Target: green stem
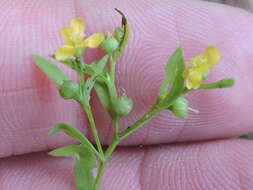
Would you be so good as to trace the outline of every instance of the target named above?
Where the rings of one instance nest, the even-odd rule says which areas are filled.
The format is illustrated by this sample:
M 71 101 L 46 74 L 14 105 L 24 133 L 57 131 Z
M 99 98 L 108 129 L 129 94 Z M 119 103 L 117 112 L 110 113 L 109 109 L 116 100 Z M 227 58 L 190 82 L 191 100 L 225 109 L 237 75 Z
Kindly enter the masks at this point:
M 108 75 L 106 82 L 107 87 L 108 87 L 111 100 L 111 102 L 115 102 L 117 98 L 117 92 L 116 88 L 115 83 L 112 82 L 113 78 L 112 80 L 111 76 Z
M 84 74 L 83 73 L 79 71 L 78 73 L 79 75 L 80 88 L 80 92 L 79 90 L 81 96 L 83 96 L 83 92 L 84 82 Z
M 152 106 L 149 111 L 145 114 L 135 123 L 131 126 L 126 129 L 121 133 L 119 137 L 120 141 L 124 139 L 129 135 L 140 128 L 146 123 L 152 119 L 157 113 L 161 111 L 161 110 L 156 104 Z
M 83 105 L 83 109 L 84 109 L 87 115 L 88 121 L 89 119 L 90 126 L 92 133 L 94 139 L 96 143 L 96 145 L 101 156 L 102 157 L 104 157 L 104 154 L 101 143 L 100 142 L 100 141 L 96 127 L 92 112 L 91 108 L 88 104 L 88 106 Z
M 108 75 L 107 74 L 107 78 L 106 83 L 109 90 L 111 102 L 112 103 L 116 101 L 118 95 L 117 94 L 116 86 L 115 81 L 116 63 L 112 55 L 112 53 L 109 58 L 110 60 L 110 71 Z
M 119 137 L 119 133 L 120 123 L 120 119 L 118 116 L 116 119 L 115 117 L 114 124 L 114 137 L 117 138 Z
M 104 173 L 105 167 L 106 169 L 107 162 L 100 162 L 98 173 L 96 177 L 95 183 L 94 186 L 94 190 L 99 190 L 101 182 L 102 182 L 102 178 Z
M 235 84 L 235 80 L 232 78 L 225 78 L 221 80 L 213 83 L 203 84 L 200 85 L 200 88 L 204 89 L 208 89 L 223 88 L 227 88 L 231 87 Z
M 119 138 L 114 138 L 111 145 L 108 148 L 105 154 L 105 161 L 101 161 L 99 167 L 98 173 L 95 181 L 94 190 L 99 190 L 100 184 L 101 184 L 105 169 L 109 159 L 110 159 L 111 156 L 117 145 L 119 144 L 120 140 Z
M 116 63 L 112 55 L 110 55 L 110 76 L 113 84 L 115 84 L 115 75 L 116 67 Z

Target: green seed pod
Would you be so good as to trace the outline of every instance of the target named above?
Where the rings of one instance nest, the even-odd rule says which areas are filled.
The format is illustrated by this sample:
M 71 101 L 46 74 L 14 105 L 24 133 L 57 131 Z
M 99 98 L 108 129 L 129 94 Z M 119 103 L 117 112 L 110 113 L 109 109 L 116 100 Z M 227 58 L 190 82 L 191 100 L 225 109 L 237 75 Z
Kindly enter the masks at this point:
M 129 114 L 132 110 L 133 106 L 133 102 L 132 99 L 129 98 L 125 96 L 121 96 L 123 97 L 119 97 L 116 101 L 116 103 L 114 109 L 114 110 L 118 116 L 123 116 Z
M 119 27 L 115 29 L 114 34 L 115 37 L 118 42 L 122 42 L 121 41 L 124 35 L 124 28 L 123 27 Z
M 62 85 L 59 88 L 59 92 L 61 96 L 65 99 L 71 99 L 73 98 L 78 94 L 79 90 L 79 85 L 75 82 L 71 80 L 68 80 L 64 81 Z
M 184 118 L 188 116 L 188 102 L 185 98 L 181 97 L 179 97 L 171 106 L 169 109 L 174 113 L 177 117 Z
M 227 88 L 231 87 L 235 84 L 235 80 L 231 78 L 225 78 L 219 82 L 219 87 L 222 88 Z
M 119 45 L 119 42 L 113 37 L 108 37 L 102 42 L 101 46 L 102 48 L 105 52 L 106 53 L 111 53 L 117 49 Z

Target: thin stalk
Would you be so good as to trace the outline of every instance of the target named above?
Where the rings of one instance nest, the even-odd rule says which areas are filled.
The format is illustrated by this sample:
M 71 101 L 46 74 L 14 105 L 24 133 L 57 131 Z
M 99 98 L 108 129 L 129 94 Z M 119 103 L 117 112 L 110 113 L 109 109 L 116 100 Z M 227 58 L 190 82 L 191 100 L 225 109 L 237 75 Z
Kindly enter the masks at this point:
M 80 92 L 79 90 L 81 96 L 83 96 L 83 92 L 84 82 L 84 74 L 83 73 L 79 71 L 78 73 L 79 75 L 80 88 Z
M 116 119 L 115 117 L 114 124 L 114 138 L 118 138 L 119 136 L 120 121 L 120 119 L 118 116 Z
M 110 76 L 112 80 L 112 83 L 115 84 L 115 76 L 116 78 L 115 74 L 116 68 L 116 63 L 112 55 L 111 54 L 109 60 L 110 58 Z
M 108 76 L 107 74 L 107 79 L 106 83 L 108 87 L 110 95 L 110 98 L 112 103 L 116 101 L 118 95 L 117 93 L 115 81 L 116 73 L 115 75 L 116 71 L 116 63 L 112 55 L 112 53 L 109 58 L 110 66 L 110 70 Z
M 116 87 L 114 83 L 112 83 L 112 80 L 111 75 L 109 78 L 109 74 L 106 82 L 106 86 L 107 84 L 108 89 L 111 89 L 109 90 L 111 101 L 111 102 L 115 102 L 115 101 L 117 98 L 117 92 Z
M 101 184 L 105 169 L 109 159 L 110 159 L 111 156 L 117 145 L 119 144 L 120 140 L 119 138 L 114 138 L 112 142 L 108 148 L 105 154 L 105 160 L 103 163 L 101 160 L 99 167 L 98 173 L 95 181 L 94 190 L 99 190 L 100 184 Z
M 102 182 L 102 178 L 104 173 L 105 167 L 106 169 L 107 162 L 100 162 L 98 173 L 96 178 L 94 186 L 94 190 L 99 190 L 101 182 Z
M 152 119 L 157 113 L 161 111 L 161 109 L 160 108 L 156 106 L 156 103 L 155 105 L 151 107 L 149 111 L 145 114 L 135 123 L 131 126 L 126 129 L 119 135 L 120 141 L 124 139 L 129 135 L 140 128 L 146 123 Z
M 94 139 L 96 143 L 96 145 L 101 156 L 104 157 L 104 154 L 101 143 L 100 142 L 99 136 L 96 128 L 95 122 L 93 116 L 92 111 L 90 107 L 91 106 L 84 106 L 83 104 L 83 108 L 85 111 L 90 124 L 90 126 L 92 133 Z

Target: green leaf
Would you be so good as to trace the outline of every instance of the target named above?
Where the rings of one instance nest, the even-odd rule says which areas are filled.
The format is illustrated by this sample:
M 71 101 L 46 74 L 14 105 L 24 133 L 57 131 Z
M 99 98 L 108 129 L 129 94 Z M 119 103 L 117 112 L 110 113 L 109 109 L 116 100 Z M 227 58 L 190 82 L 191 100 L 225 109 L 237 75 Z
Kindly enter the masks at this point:
M 75 127 L 68 124 L 62 123 L 58 123 L 60 124 L 56 124 L 53 128 L 49 130 L 48 135 L 51 135 L 59 131 L 63 131 L 68 135 L 72 137 L 80 142 L 85 145 L 86 145 L 89 150 L 89 151 L 94 152 L 98 155 L 97 151 L 96 150 L 86 137 L 76 128 Z
M 82 150 L 82 146 L 78 145 L 68 145 L 70 146 L 66 146 L 55 149 L 54 150 L 49 152 L 48 154 L 52 156 L 61 157 L 74 157 L 78 159 L 80 158 L 79 155 L 79 154 Z
M 46 59 L 41 56 L 37 55 L 32 55 L 32 57 L 36 62 L 36 63 L 39 67 L 55 84 L 60 85 L 62 84 L 64 80 L 69 80 L 68 76 L 63 72 L 53 63 Z
M 167 65 L 166 63 L 165 73 L 165 77 L 161 86 L 160 85 L 159 97 L 162 98 L 167 94 L 169 85 L 173 83 L 175 79 L 177 74 L 178 65 L 181 61 L 182 63 L 183 55 L 183 48 L 181 45 L 180 47 L 175 50 L 175 51 L 169 59 Z
M 74 166 L 74 172 L 76 180 L 76 185 L 78 190 L 93 190 L 94 183 L 95 181 L 92 171 L 96 166 L 96 158 L 93 152 L 89 152 L 91 151 L 85 146 L 81 144 L 82 145 L 72 145 L 59 148 L 52 151 L 49 154 L 53 156 L 68 157 L 74 157 L 76 158 L 76 162 Z
M 115 51 L 114 58 L 115 61 L 118 60 L 124 51 L 127 45 L 130 33 L 130 27 L 127 20 L 125 16 L 120 10 L 116 9 L 115 9 L 122 17 L 122 26 L 124 33 L 123 31 L 123 36 L 118 48 L 119 49 Z
M 54 150 L 49 152 L 48 154 L 52 156 L 61 157 L 74 157 L 79 160 L 82 159 L 86 160 L 85 161 L 85 167 L 88 168 L 92 169 L 92 168 L 96 167 L 96 158 L 95 154 L 91 151 L 90 150 L 86 145 L 81 144 L 79 145 L 70 145 L 58 148 Z
M 76 161 L 74 168 L 74 172 L 76 181 L 76 185 L 78 190 L 93 190 L 93 189 L 95 182 L 95 180 L 92 171 L 96 166 L 96 158 L 94 154 L 87 149 L 82 148 L 83 151 L 79 153 L 79 155 L 80 159 Z
M 171 81 L 173 82 L 172 86 L 169 90 L 166 95 L 162 100 L 160 106 L 165 109 L 169 107 L 177 98 L 181 96 L 183 91 L 184 91 L 185 87 L 184 86 L 184 80 L 183 75 L 182 77 L 185 68 L 184 64 L 183 51 L 183 47 L 179 48 L 179 57 L 181 57 L 177 60 L 175 72 L 176 74 L 173 80 Z
M 74 172 L 76 183 L 77 189 L 80 190 L 93 190 L 93 189 L 95 182 L 95 180 L 92 171 L 93 168 L 88 168 L 85 161 L 86 160 L 81 157 L 81 159 L 76 161 L 75 165 L 74 166 Z

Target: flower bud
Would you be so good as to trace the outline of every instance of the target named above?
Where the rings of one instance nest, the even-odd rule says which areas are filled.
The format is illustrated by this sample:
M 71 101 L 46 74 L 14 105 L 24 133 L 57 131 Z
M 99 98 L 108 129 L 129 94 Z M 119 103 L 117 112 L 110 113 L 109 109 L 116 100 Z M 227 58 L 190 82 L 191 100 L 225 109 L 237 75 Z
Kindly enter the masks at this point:
M 123 97 L 119 97 L 116 101 L 114 110 L 118 116 L 123 116 L 129 114 L 132 110 L 133 106 L 133 102 L 132 99 L 129 98 L 125 96 L 121 96 Z
M 103 50 L 107 53 L 111 53 L 117 49 L 119 45 L 119 42 L 113 37 L 108 37 L 102 42 L 101 46 Z
M 121 27 L 119 27 L 115 29 L 114 34 L 115 37 L 118 42 L 122 42 L 121 41 L 124 35 L 124 29 Z
M 179 97 L 170 107 L 169 109 L 174 113 L 177 117 L 184 118 L 188 116 L 188 102 L 185 98 L 181 97 Z
M 75 82 L 71 80 L 65 80 L 61 86 L 59 88 L 59 92 L 61 96 L 65 99 L 71 99 L 75 97 L 78 94 L 79 90 L 79 85 Z

